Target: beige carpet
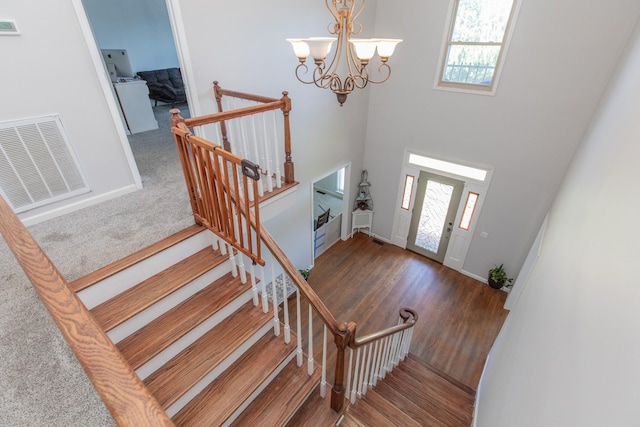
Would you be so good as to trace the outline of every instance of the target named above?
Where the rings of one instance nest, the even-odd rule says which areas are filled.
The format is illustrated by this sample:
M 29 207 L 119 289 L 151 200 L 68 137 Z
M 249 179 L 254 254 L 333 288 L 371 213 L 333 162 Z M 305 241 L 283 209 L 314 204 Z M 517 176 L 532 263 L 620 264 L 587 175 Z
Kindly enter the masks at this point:
M 98 427 L 116 425 L 8 248 L 4 240 L 0 238 L 0 426 L 40 426 L 55 427 L 84 426 Z M 132 135 L 130 141 L 143 181 L 144 189 L 31 227 L 30 231 L 66 279 L 71 281 L 171 234 L 193 223 L 192 216 L 172 135 L 168 129 L 168 107 L 160 106 L 155 110 L 161 129 Z M 186 104 L 177 107 L 186 111 Z

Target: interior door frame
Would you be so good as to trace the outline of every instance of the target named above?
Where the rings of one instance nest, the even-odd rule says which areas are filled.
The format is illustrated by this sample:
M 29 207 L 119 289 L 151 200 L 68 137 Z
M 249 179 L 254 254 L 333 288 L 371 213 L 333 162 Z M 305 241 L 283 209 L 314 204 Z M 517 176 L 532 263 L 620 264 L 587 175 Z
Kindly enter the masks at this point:
M 435 155 L 414 149 L 405 148 L 401 172 L 399 178 L 398 191 L 395 210 L 391 243 L 406 250 L 408 232 L 407 215 L 411 215 L 416 200 L 417 182 L 413 185 L 409 208 L 405 210 L 401 208 L 405 184 L 405 179 L 407 175 L 418 177 L 420 171 L 423 171 L 459 180 L 464 182 L 464 187 L 454 222 L 454 227 L 447 248 L 443 265 L 464 273 L 463 266 L 481 214 L 483 204 L 489 188 L 494 169 L 490 166 L 467 162 Z M 484 170 L 486 174 L 485 179 L 482 181 L 457 174 L 425 166 L 410 163 L 409 159 L 411 154 L 417 155 L 473 168 Z M 471 192 L 479 194 L 471 223 L 468 230 L 463 230 L 459 226 L 468 196 Z
M 465 185 L 463 181 L 434 173 L 425 171 L 420 171 L 417 187 L 416 197 L 414 201 L 414 208 L 411 214 L 411 221 L 408 236 L 413 239 L 407 239 L 407 249 L 411 250 L 437 262 L 443 262 L 446 255 L 446 249 L 453 233 L 455 219 Z M 417 236 L 420 221 L 422 217 L 427 188 L 429 181 L 437 182 L 443 184 L 451 186 L 452 192 L 445 217 L 443 227 L 437 252 L 433 252 L 425 248 L 415 244 L 412 233 L 415 230 Z M 447 233 L 444 230 L 447 226 L 446 222 L 450 217 L 452 208 L 456 210 L 453 213 L 454 217 L 450 223 L 450 230 L 445 240 L 444 237 Z M 442 246 L 446 241 L 446 246 Z
M 349 209 L 350 192 L 351 184 L 351 162 L 349 162 L 323 175 L 311 180 L 309 185 L 310 191 L 310 200 L 311 234 L 311 250 L 312 258 L 314 258 L 312 265 L 315 265 L 315 257 L 313 257 L 315 245 L 314 244 L 314 233 L 315 231 L 313 225 L 314 217 L 313 213 L 314 209 L 314 184 L 319 181 L 337 172 L 342 169 L 344 169 L 344 181 L 343 204 L 342 221 L 340 235 L 341 240 L 346 240 L 350 237 L 349 230 L 351 209 Z

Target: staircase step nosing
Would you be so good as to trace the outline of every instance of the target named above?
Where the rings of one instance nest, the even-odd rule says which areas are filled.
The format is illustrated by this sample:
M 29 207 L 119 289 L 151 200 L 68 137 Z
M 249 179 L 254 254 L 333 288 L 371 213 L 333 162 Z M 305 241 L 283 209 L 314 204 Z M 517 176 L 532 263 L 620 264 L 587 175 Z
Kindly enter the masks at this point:
M 112 341 L 116 344 L 149 323 L 156 319 L 167 311 L 178 305 L 219 278 L 230 272 L 230 268 L 229 264 L 225 262 L 216 266 L 202 275 L 194 279 L 190 282 L 138 313 L 109 330 L 107 334 Z
M 238 297 L 214 314 L 170 345 L 141 366 L 136 369 L 136 373 L 142 381 L 186 348 L 192 344 L 236 311 L 245 304 L 251 300 L 251 290 L 246 290 L 243 294 Z
M 235 419 L 239 417 L 241 414 L 253 401 L 273 380 L 284 368 L 284 367 L 294 359 L 296 355 L 296 351 L 294 349 L 287 357 L 253 392 L 236 410 L 222 425 L 222 427 L 227 427 L 231 425 Z
M 172 417 L 176 414 L 196 396 L 203 390 L 221 374 L 226 370 L 252 346 L 261 338 L 270 331 L 274 330 L 271 322 L 267 322 L 254 334 L 205 376 L 181 396 L 165 410 L 168 416 Z
M 135 286 L 139 283 L 166 269 L 167 265 L 179 262 L 187 258 L 194 253 L 205 248 L 210 245 L 210 238 L 207 233 L 200 233 L 151 257 L 147 258 L 84 289 L 77 291 L 77 294 L 88 309 L 90 309 L 111 298 Z

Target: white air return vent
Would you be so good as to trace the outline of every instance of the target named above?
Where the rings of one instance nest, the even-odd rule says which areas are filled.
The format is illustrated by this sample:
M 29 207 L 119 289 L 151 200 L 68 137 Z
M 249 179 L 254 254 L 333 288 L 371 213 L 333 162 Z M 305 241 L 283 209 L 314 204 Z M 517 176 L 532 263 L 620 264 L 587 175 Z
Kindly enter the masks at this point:
M 54 115 L 29 119 L 0 123 L 0 192 L 17 214 L 21 212 L 88 192 L 89 188 L 58 116 Z

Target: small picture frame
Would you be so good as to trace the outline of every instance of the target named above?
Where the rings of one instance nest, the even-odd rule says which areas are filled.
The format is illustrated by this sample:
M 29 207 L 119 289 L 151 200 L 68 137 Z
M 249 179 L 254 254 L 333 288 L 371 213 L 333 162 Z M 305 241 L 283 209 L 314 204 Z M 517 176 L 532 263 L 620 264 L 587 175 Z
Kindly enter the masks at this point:
M 3 35 L 19 35 L 20 33 L 17 28 L 15 21 L 11 19 L 4 19 L 0 18 L 0 36 Z

